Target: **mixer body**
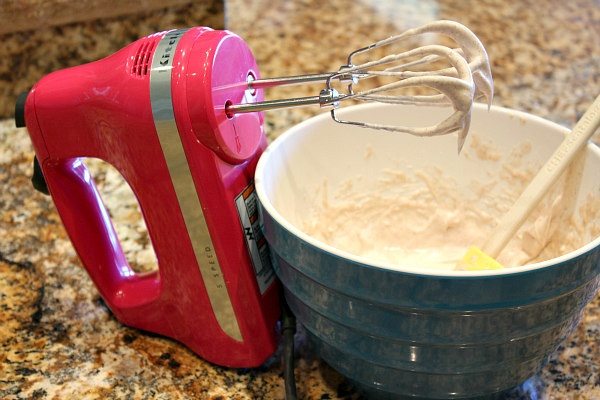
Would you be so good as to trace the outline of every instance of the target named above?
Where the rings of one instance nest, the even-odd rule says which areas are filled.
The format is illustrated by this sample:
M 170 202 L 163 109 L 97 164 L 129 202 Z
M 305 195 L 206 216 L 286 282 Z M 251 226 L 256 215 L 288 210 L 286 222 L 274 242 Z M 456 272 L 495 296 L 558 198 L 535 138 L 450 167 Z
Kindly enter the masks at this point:
M 250 50 L 239 37 L 229 32 L 197 27 L 159 33 L 142 38 L 109 57 L 92 63 L 55 72 L 39 81 L 29 93 L 24 107 L 25 119 L 46 183 L 68 234 L 82 262 L 106 303 L 118 319 L 124 324 L 177 339 L 208 361 L 224 366 L 247 367 L 259 365 L 274 351 L 276 344 L 275 324 L 279 315 L 279 288 L 274 278 L 264 240 L 260 237 L 252 182 L 257 161 L 266 146 L 262 113 L 249 113 L 228 118 L 224 111 L 225 104 L 260 101 L 263 94 L 245 91 L 247 78 L 258 78 L 258 69 Z M 134 272 L 128 264 L 111 221 L 91 176 L 83 161 L 85 157 L 99 158 L 114 166 L 129 184 L 139 203 L 158 262 L 157 271 L 144 274 Z

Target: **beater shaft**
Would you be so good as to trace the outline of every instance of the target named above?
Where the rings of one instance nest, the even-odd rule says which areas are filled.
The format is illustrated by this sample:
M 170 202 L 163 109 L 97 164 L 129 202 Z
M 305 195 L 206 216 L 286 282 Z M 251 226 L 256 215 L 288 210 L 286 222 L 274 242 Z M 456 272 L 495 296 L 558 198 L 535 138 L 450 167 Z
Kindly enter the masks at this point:
M 323 82 L 327 80 L 330 76 L 336 74 L 332 72 L 330 73 L 307 74 L 301 75 L 280 77 L 270 78 L 266 78 L 248 81 L 248 89 L 264 89 L 279 86 L 300 84 L 304 83 L 319 82 Z
M 309 96 L 308 97 L 304 97 L 285 99 L 269 100 L 253 103 L 233 104 L 227 107 L 226 111 L 228 115 L 232 115 L 242 113 L 256 112 L 277 109 L 310 105 L 320 104 L 320 96 Z

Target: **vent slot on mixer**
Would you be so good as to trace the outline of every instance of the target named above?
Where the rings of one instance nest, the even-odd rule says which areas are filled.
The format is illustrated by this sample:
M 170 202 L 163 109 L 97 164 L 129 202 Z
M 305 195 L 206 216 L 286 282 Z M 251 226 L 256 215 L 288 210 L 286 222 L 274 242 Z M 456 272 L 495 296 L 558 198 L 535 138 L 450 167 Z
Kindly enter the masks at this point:
M 133 60 L 130 73 L 135 76 L 142 77 L 148 75 L 150 71 L 151 57 L 157 41 L 157 38 L 150 38 L 141 42 L 138 47 Z

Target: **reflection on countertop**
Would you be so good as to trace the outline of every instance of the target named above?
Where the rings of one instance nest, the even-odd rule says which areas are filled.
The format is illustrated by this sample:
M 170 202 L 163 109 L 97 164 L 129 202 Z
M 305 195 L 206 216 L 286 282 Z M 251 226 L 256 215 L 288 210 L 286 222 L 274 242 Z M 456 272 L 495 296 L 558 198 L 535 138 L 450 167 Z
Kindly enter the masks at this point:
M 33 153 L 25 130 L 13 128 L 13 121 L 0 122 L 0 179 L 3 189 L 0 199 L 0 347 L 0 398 L 62 399 L 73 398 L 104 399 L 130 398 L 135 399 L 284 399 L 279 353 L 258 369 L 233 370 L 210 365 L 174 341 L 123 326 L 111 315 L 79 262 L 50 199 L 33 190 L 30 181 Z M 489 51 L 496 87 L 494 104 L 530 112 L 571 127 L 600 92 L 600 9 L 597 0 L 506 2 L 502 0 L 464 1 L 395 1 L 373 0 L 323 2 L 314 0 L 291 1 L 229 0 L 225 7 L 226 27 L 248 40 L 265 77 L 338 69 L 349 50 L 434 19 L 454 19 L 474 30 Z M 586 309 L 579 326 L 540 373 L 505 397 L 509 399 L 569 398 L 600 399 L 600 300 L 598 296 Z M 153 265 L 153 255 L 130 192 L 115 170 L 97 165 L 96 181 L 117 224 L 118 233 L 129 261 L 143 269 Z M 300 331 L 296 369 L 299 397 L 309 399 L 360 399 L 348 382 L 316 356 Z M 312 107 L 265 113 L 269 138 L 274 139 L 286 128 L 321 110 Z M 321 88 L 314 85 L 269 90 L 268 98 L 311 95 Z M 79 53 L 95 52 L 115 40 L 111 35 L 131 34 L 127 27 L 115 25 L 90 49 L 76 49 Z M 64 54 L 48 41 L 39 40 L 38 54 Z M 155 22 L 158 29 L 171 28 L 179 20 L 168 14 Z M 91 28 L 72 28 L 80 35 L 92 35 Z M 35 65 L 28 65 L 32 76 L 38 73 Z

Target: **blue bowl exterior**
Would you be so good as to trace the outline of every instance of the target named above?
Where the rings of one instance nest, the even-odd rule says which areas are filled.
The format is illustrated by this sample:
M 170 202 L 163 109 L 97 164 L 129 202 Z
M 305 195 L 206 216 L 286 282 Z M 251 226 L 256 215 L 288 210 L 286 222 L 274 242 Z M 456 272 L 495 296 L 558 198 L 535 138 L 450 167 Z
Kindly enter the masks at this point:
M 371 394 L 415 396 L 429 398 L 462 398 L 492 394 L 516 386 L 538 371 L 558 345 L 570 334 L 579 322 L 583 308 L 594 296 L 600 286 L 600 249 L 596 248 L 562 263 L 535 270 L 503 275 L 463 277 L 422 275 L 384 269 L 362 264 L 323 250 L 299 238 L 279 223 L 261 207 L 265 234 L 271 249 L 276 273 L 284 285 L 288 302 L 299 320 L 308 330 L 322 358 Z

